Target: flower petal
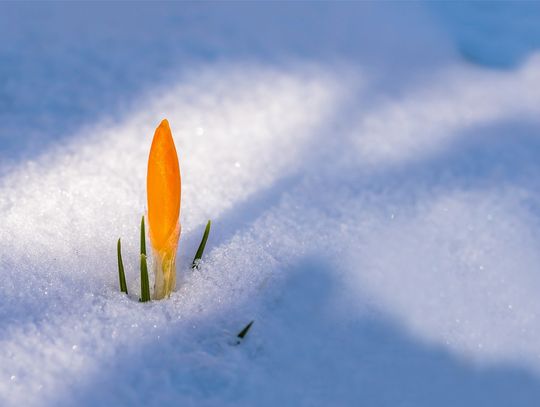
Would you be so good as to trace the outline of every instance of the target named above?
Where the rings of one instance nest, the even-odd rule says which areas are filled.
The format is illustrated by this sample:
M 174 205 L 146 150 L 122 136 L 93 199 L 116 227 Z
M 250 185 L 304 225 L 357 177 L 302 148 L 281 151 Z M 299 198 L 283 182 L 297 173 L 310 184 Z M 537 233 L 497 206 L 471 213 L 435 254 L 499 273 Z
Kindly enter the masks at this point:
M 148 161 L 147 185 L 148 218 L 150 239 L 154 250 L 159 252 L 176 250 L 178 236 L 172 240 L 170 236 L 176 232 L 180 213 L 181 181 L 178 158 L 168 121 L 164 119 L 157 128 L 154 135 Z

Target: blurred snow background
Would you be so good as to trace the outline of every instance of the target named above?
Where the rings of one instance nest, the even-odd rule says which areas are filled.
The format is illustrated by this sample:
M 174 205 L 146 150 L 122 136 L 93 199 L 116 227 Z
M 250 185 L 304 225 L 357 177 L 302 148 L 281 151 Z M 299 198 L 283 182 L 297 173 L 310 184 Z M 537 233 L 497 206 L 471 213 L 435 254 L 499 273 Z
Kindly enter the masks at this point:
M 540 7 L 535 3 L 278 3 L 0 3 L 0 317 L 0 406 L 142 405 L 439 406 L 531 406 L 540 403 L 540 105 Z M 138 304 L 138 222 L 144 210 L 146 160 L 154 128 L 163 117 L 169 118 L 179 153 L 183 178 L 182 233 L 178 262 L 182 282 L 169 301 Z M 131 298 L 118 294 L 115 242 L 121 235 Z M 201 269 L 193 273 L 188 267 L 208 219 L 215 221 Z M 244 342 L 235 346 L 235 334 L 252 318 L 256 322 Z

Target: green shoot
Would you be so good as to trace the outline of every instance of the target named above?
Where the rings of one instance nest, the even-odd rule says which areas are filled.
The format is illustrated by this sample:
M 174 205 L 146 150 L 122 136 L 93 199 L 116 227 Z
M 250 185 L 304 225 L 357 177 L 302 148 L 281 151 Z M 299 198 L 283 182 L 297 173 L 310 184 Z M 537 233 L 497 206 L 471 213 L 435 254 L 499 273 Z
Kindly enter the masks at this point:
M 145 225 L 144 216 L 142 216 L 141 223 L 141 229 L 140 246 L 141 254 L 147 255 L 146 250 L 145 230 Z
M 211 222 L 212 221 L 208 220 L 202 239 L 192 263 L 192 268 L 198 268 L 199 263 L 202 257 L 205 247 L 210 231 L 211 226 Z
M 254 322 L 254 320 L 253 320 L 247 324 L 238 334 L 237 336 L 239 339 L 243 339 L 247 334 L 252 326 Z
M 125 275 L 121 252 L 121 240 L 120 238 L 118 239 L 117 248 L 118 265 L 119 279 L 120 291 L 125 293 L 128 294 L 128 292 Z
M 141 246 L 140 265 L 141 287 L 141 295 L 140 302 L 145 302 L 150 301 L 150 290 L 148 273 L 146 253 L 145 228 L 144 217 L 143 215 L 141 222 Z
M 147 265 L 146 255 L 141 254 L 140 262 L 141 276 L 141 298 L 138 300 L 141 302 L 145 302 L 150 301 L 150 292 L 148 272 Z

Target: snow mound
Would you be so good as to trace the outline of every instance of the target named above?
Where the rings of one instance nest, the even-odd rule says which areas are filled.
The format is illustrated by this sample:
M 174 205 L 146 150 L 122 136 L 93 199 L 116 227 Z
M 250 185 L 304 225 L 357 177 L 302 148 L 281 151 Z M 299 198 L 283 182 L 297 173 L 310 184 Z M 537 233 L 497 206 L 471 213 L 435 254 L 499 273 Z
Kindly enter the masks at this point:
M 384 49 L 366 46 L 373 40 L 363 37 L 347 58 L 326 60 L 332 41 L 319 55 L 307 36 L 298 37 L 298 47 L 310 51 L 303 60 L 285 58 L 278 64 L 221 60 L 191 65 L 166 83 L 139 92 L 128 110 L 90 122 L 34 158 L 4 169 L 0 182 L 0 406 L 80 405 L 313 406 L 341 405 L 412 406 L 531 406 L 540 403 L 540 253 L 540 160 L 540 99 L 536 86 L 540 78 L 540 56 L 533 54 L 516 70 L 494 71 L 457 59 L 438 31 L 421 24 L 415 28 L 390 24 L 378 30 Z M 181 221 L 183 228 L 178 256 L 179 286 L 168 301 L 138 304 L 138 225 L 145 208 L 146 161 L 154 128 L 165 117 L 169 119 L 179 154 L 183 185 Z M 130 296 L 117 292 L 116 238 L 121 237 Z M 200 270 L 189 268 L 207 219 L 214 222 Z M 437 42 L 452 63 L 428 63 L 410 58 L 391 79 L 397 56 L 439 56 Z M 258 36 L 258 44 L 288 43 L 275 30 L 269 40 Z M 237 333 L 251 320 L 256 321 L 246 339 L 238 344 Z M 407 34 L 403 45 L 392 41 L 400 30 Z M 386 22 L 400 21 L 396 10 Z M 381 25 L 374 19 L 367 31 Z M 383 9 L 372 15 L 384 18 Z

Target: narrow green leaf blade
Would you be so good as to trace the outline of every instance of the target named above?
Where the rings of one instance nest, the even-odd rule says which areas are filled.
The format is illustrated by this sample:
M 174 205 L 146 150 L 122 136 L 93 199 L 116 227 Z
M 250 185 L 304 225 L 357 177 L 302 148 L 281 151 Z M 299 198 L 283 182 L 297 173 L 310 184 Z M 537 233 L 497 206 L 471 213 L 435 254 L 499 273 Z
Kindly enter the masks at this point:
M 119 237 L 117 244 L 118 269 L 119 275 L 119 279 L 120 291 L 125 293 L 128 294 L 128 292 L 125 275 L 124 269 L 121 252 L 121 240 Z
M 150 301 L 150 291 L 148 271 L 147 262 L 146 251 L 145 228 L 144 216 L 142 216 L 141 223 L 140 248 L 141 253 L 140 256 L 140 266 L 141 288 L 141 295 L 140 302 L 145 302 Z
M 195 256 L 192 264 L 192 268 L 197 268 L 200 260 L 201 259 L 204 252 L 207 240 L 210 232 L 211 226 L 211 220 L 208 220 L 202 239 Z
M 145 231 L 145 225 L 144 216 L 143 214 L 141 221 L 141 227 L 140 246 L 141 254 L 147 255 L 146 250 Z
M 147 263 L 146 255 L 141 252 L 140 263 L 141 285 L 141 295 L 140 302 L 145 302 L 150 301 L 150 290 Z

